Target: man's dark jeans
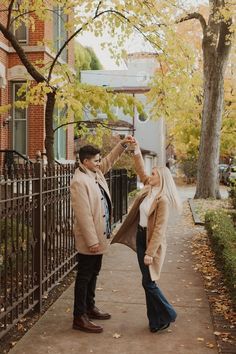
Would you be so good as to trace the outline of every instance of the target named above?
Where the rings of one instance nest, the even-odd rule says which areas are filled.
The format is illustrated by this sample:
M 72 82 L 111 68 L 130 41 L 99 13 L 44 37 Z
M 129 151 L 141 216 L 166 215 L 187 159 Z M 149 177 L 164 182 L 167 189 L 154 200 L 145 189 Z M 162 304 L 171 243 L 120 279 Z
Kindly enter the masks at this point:
M 149 267 L 144 264 L 144 259 L 146 247 L 146 231 L 138 229 L 136 242 L 137 244 L 137 253 L 139 265 L 142 273 L 142 285 L 145 291 L 146 298 L 147 312 L 147 316 L 149 320 L 149 324 L 150 328 L 159 328 L 164 325 L 170 322 L 174 321 L 177 315 L 174 309 L 164 296 L 161 291 L 157 286 L 155 282 L 151 280 L 149 269 Z
M 78 253 L 77 255 L 78 267 L 76 280 L 75 284 L 74 295 L 74 317 L 80 316 L 86 313 L 88 309 L 92 309 L 95 305 L 95 297 L 96 283 L 97 277 L 100 271 L 102 263 L 102 255 L 86 255 Z

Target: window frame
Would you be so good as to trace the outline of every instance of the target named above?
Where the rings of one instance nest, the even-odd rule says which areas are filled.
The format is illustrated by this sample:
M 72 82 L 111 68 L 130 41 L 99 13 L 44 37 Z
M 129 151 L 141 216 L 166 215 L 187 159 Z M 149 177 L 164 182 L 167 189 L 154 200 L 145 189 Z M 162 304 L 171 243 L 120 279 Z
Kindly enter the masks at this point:
M 68 15 L 63 14 L 63 10 L 61 6 L 59 5 L 58 5 L 54 7 L 53 26 L 53 39 L 55 47 L 56 53 L 57 53 L 68 38 L 68 32 L 65 27 L 64 25 L 63 27 L 64 22 L 62 18 L 66 17 L 64 21 L 68 21 Z M 62 52 L 60 56 L 60 57 L 64 62 L 68 63 L 68 57 L 69 59 L 68 50 L 68 46 L 66 46 Z M 64 38 L 61 37 L 61 33 L 63 29 L 64 26 Z M 56 34 L 55 32 L 56 29 Z
M 12 136 L 11 138 L 13 150 L 15 150 L 17 151 L 16 147 L 16 143 L 15 124 L 16 121 L 24 121 L 25 123 L 25 135 L 26 139 L 25 146 L 25 152 L 18 151 L 23 154 L 21 155 L 28 156 L 28 110 L 27 106 L 24 110 L 25 110 L 25 119 L 17 119 L 15 118 L 16 114 L 16 108 L 14 107 L 12 107 L 12 117 L 11 128 Z M 15 100 L 17 92 L 16 89 L 16 85 L 23 84 L 27 81 L 21 80 L 12 80 L 11 83 L 11 102 L 13 103 L 17 100 Z
M 29 41 L 29 29 L 23 21 L 21 24 L 22 25 L 17 28 L 16 30 L 15 26 L 15 23 L 13 23 L 13 31 L 14 35 L 19 43 L 23 45 L 28 45 Z M 26 38 L 24 39 L 18 39 L 16 33 L 17 29 L 18 29 L 22 26 L 25 26 L 26 32 Z M 17 5 L 15 2 L 13 9 L 16 10 L 18 9 L 16 7 Z M 21 3 L 21 0 L 18 0 L 18 3 Z M 27 16 L 27 15 L 28 14 L 24 15 Z

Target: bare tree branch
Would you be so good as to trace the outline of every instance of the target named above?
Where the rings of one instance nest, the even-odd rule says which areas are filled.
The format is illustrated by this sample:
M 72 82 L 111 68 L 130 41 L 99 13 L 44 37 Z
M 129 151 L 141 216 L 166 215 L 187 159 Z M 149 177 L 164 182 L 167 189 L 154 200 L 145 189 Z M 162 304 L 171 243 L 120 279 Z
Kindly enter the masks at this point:
M 67 39 L 59 50 L 54 59 L 52 63 L 51 67 L 49 71 L 48 77 L 48 81 L 50 81 L 52 73 L 53 70 L 56 63 L 62 52 L 73 38 L 78 35 L 81 31 L 85 29 L 89 23 L 90 22 L 86 22 L 85 24 L 76 31 Z M 111 13 L 116 14 L 123 18 L 129 22 L 130 22 L 123 14 L 118 11 L 110 9 L 109 10 L 105 10 L 99 13 L 98 14 L 96 10 L 94 17 L 91 19 L 94 21 L 98 18 L 105 14 Z
M 85 28 L 88 24 L 88 22 L 85 23 L 85 24 L 76 31 L 67 39 L 59 50 L 54 59 L 50 68 L 48 76 L 48 81 L 50 81 L 52 73 L 53 70 L 56 63 L 62 52 L 73 38 L 78 35 L 81 31 L 85 29 Z M 95 16 L 91 19 L 94 21 L 101 16 L 105 14 L 112 14 L 116 15 L 120 18 L 124 19 L 126 22 L 131 23 L 129 19 L 125 15 L 120 12 L 116 10 L 111 9 L 105 10 L 99 13 L 98 13 L 96 8 Z M 157 43 L 148 38 L 148 36 L 143 33 L 139 27 L 132 24 L 131 24 L 134 28 L 142 34 L 145 39 L 146 39 L 156 47 L 158 47 Z M 98 5 L 99 7 L 100 5 L 100 1 Z M 163 51 L 162 48 L 158 48 Z
M 15 21 L 19 18 L 32 13 L 35 13 L 35 10 L 30 10 L 32 11 L 28 11 L 20 14 L 12 19 L 10 26 L 12 25 L 14 21 Z M 45 11 L 51 12 L 57 14 L 58 18 L 59 16 L 63 22 L 65 22 L 63 16 L 58 13 L 58 11 L 51 9 L 45 9 Z
M 14 5 L 14 1 L 16 0 L 11 0 L 11 1 L 8 8 L 8 13 L 7 24 L 6 28 L 9 29 L 10 27 L 11 18 L 12 10 Z
M 37 83 L 46 81 L 46 80 L 42 74 L 38 71 L 36 69 L 28 59 L 23 49 L 16 39 L 14 35 L 14 34 L 5 27 L 0 22 L 0 30 L 6 39 L 10 40 L 9 41 L 12 45 L 19 57 L 21 61 L 27 70 L 28 72 L 34 79 Z
M 33 9 L 32 11 L 28 11 L 20 14 L 13 18 L 10 23 L 9 28 L 11 27 L 14 22 L 15 21 L 19 18 L 24 16 L 35 12 Z
M 176 21 L 176 23 L 179 23 L 194 19 L 200 20 L 199 21 L 202 27 L 203 31 L 203 33 L 205 33 L 207 26 L 205 18 L 200 13 L 196 12 L 192 13 L 191 13 L 183 17 L 179 20 Z
M 102 2 L 103 1 L 99 1 L 97 8 L 95 12 L 95 16 L 98 15 L 99 8 Z

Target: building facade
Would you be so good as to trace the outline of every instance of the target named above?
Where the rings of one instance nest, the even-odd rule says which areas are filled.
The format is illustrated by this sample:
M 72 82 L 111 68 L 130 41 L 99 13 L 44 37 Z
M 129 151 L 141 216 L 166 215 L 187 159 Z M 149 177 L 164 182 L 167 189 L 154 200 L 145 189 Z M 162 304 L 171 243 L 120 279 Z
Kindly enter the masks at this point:
M 44 142 L 45 136 L 45 125 L 44 121 L 45 109 L 44 105 L 30 105 L 27 109 L 9 108 L 8 112 L 0 115 L 0 150 L 13 150 L 33 160 L 37 151 L 45 152 Z M 56 50 L 61 47 L 62 42 L 65 38 L 66 33 L 60 13 L 60 9 L 55 9 L 53 17 L 50 21 L 42 21 L 35 17 L 35 30 L 29 29 L 23 24 L 15 31 L 15 35 L 18 41 L 22 46 L 27 56 L 31 62 L 46 61 L 52 60 L 54 55 L 46 44 L 41 43 L 53 42 Z M 21 62 L 13 47 L 11 45 L 0 32 L 0 106 L 11 104 L 18 99 L 17 91 L 29 76 L 26 69 Z M 74 130 L 72 125 L 65 130 L 60 128 L 55 135 L 55 156 L 58 160 L 69 159 L 73 159 L 73 144 Z M 72 67 L 74 67 L 74 54 L 73 43 L 70 43 L 66 51 L 64 51 L 59 59 L 62 63 L 67 62 Z M 6 13 L 0 11 L 0 20 L 3 25 L 7 23 Z M 4 159 L 4 151 L 0 155 L 1 163 Z M 55 111 L 55 115 L 61 113 Z
M 81 81 L 88 84 L 96 85 L 111 88 L 117 92 L 121 92 L 129 94 L 135 97 L 143 103 L 144 111 L 143 113 L 139 114 L 134 106 L 133 116 L 124 115 L 122 111 L 117 108 L 115 112 L 119 119 L 132 124 L 134 131 L 134 135 L 138 140 L 142 150 L 144 158 L 146 170 L 150 173 L 153 165 L 165 165 L 166 161 L 165 142 L 166 129 L 164 121 L 162 117 L 156 117 L 156 120 L 151 119 L 151 106 L 147 102 L 145 94 L 150 90 L 150 81 L 154 73 L 158 68 L 158 64 L 156 59 L 156 55 L 151 53 L 134 53 L 129 55 L 126 62 L 127 68 L 126 70 L 106 70 L 84 71 L 81 72 Z

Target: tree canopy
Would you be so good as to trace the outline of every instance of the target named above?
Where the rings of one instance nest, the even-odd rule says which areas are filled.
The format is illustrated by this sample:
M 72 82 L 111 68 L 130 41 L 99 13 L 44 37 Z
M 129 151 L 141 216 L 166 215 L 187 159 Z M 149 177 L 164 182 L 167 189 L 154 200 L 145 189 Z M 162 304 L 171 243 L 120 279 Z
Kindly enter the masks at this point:
M 196 120 L 201 119 L 198 165 L 197 197 L 215 197 L 219 195 L 217 166 L 219 161 L 221 132 L 225 133 L 222 124 L 224 96 L 224 79 L 235 31 L 235 24 L 233 16 L 236 4 L 234 0 L 208 0 L 207 13 L 201 12 L 191 1 L 171 0 L 147 0 L 143 1 L 135 0 L 125 1 L 121 0 L 105 1 L 83 0 L 2 0 L 0 9 L 5 15 L 5 23 L 0 23 L 0 30 L 16 51 L 27 71 L 37 84 L 33 84 L 28 81 L 27 102 L 39 104 L 46 101 L 45 118 L 47 134 L 45 144 L 49 161 L 53 160 L 53 133 L 52 112 L 56 103 L 67 110 L 67 119 L 71 119 L 72 115 L 75 111 L 80 118 L 84 108 L 91 109 L 95 114 L 98 108 L 109 110 L 109 117 L 115 117 L 109 109 L 108 98 L 112 98 L 111 103 L 120 105 L 128 110 L 128 104 L 135 102 L 123 96 L 113 98 L 111 93 L 100 89 L 98 96 L 95 88 L 77 83 L 71 68 L 60 60 L 63 53 L 72 40 L 80 33 L 84 31 L 92 32 L 97 36 L 102 35 L 105 28 L 112 39 L 102 45 L 108 47 L 112 56 L 118 60 L 123 54 L 121 50 L 126 39 L 135 31 L 151 44 L 157 55 L 160 68 L 159 75 L 155 78 L 156 86 L 150 95 L 153 103 L 153 113 L 155 117 L 162 115 L 169 117 L 176 117 L 176 129 L 181 129 L 179 123 L 184 117 L 183 111 L 189 112 L 189 131 L 183 132 L 184 136 L 191 135 L 191 144 L 188 143 L 190 150 L 198 135 Z M 41 62 L 36 63 L 30 62 L 22 46 L 16 39 L 14 29 L 24 24 L 34 32 L 37 21 L 52 21 L 52 13 L 63 19 L 67 35 L 61 38 L 60 44 L 55 51 L 55 45 L 51 42 L 51 49 L 54 55 Z M 200 38 L 198 55 L 192 49 L 188 37 L 181 34 L 178 28 L 184 23 L 190 21 L 199 23 L 195 36 Z M 171 98 L 178 106 L 177 112 Z M 44 44 L 50 45 L 48 38 Z M 198 69 L 202 64 L 202 74 Z M 226 114 L 231 104 L 227 104 Z M 227 119 L 227 124 L 231 125 Z

